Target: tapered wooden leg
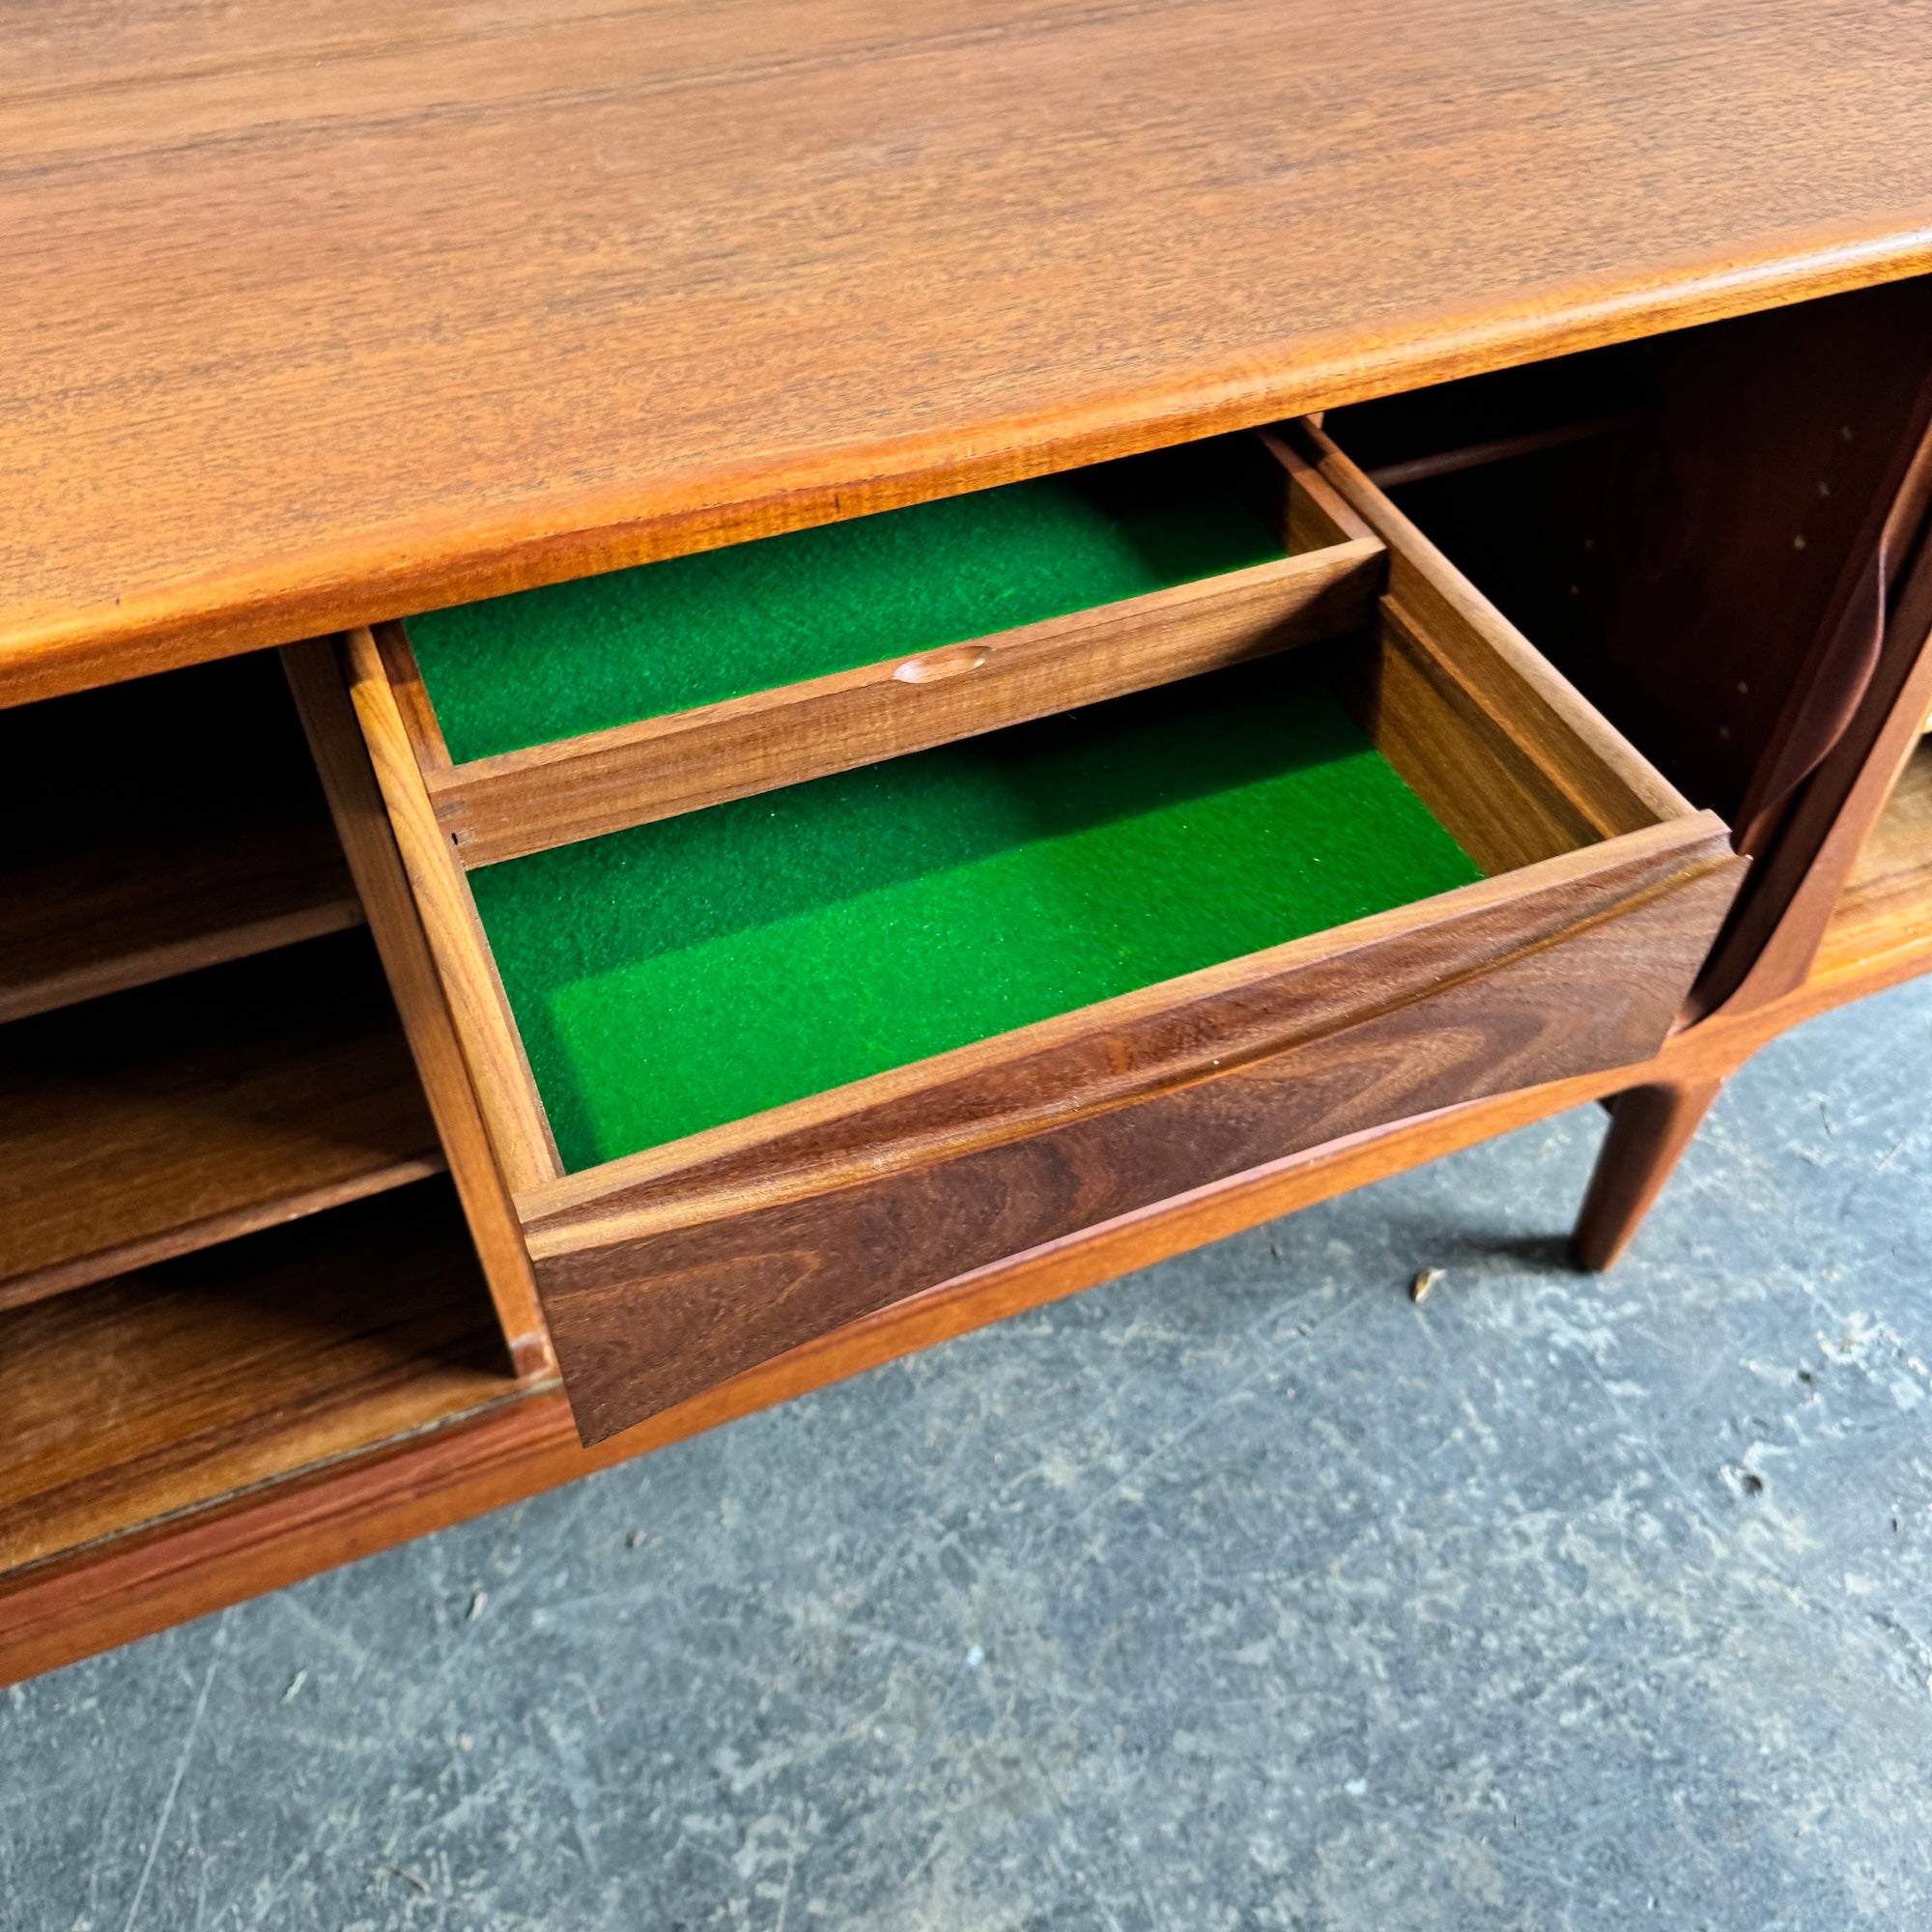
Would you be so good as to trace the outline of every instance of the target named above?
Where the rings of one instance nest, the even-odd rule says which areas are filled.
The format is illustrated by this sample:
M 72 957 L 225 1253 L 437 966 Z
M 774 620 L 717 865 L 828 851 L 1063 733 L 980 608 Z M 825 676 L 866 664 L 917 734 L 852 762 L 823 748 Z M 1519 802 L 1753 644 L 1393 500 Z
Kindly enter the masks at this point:
M 1611 1119 L 1573 1236 L 1573 1256 L 1580 1267 L 1605 1270 L 1619 1259 L 1690 1143 L 1724 1082 L 1720 1081 L 1645 1086 L 1621 1093 L 1610 1103 Z

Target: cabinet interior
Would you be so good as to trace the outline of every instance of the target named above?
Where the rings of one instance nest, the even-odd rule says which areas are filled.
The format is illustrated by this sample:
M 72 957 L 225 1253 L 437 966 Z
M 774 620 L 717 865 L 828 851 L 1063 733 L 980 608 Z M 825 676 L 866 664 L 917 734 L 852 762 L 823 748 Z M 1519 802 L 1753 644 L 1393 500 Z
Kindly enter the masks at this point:
M 513 1373 L 278 666 L 261 652 L 0 713 L 0 795 L 14 830 L 0 876 L 0 1563 L 14 1571 L 528 1395 Z M 1526 862 L 1453 795 L 1483 753 L 1438 719 L 1404 736 L 1370 645 L 1358 638 L 492 867 L 469 876 L 569 1165 L 583 1165 Z M 1776 735 L 1873 502 L 1895 481 L 1932 335 L 1932 285 L 1908 283 L 1328 412 L 1323 429 L 1693 804 L 1734 815 Z M 507 699 L 492 626 L 624 626 L 610 580 L 415 619 L 411 634 L 451 741 L 472 756 L 865 661 L 868 585 L 903 554 L 1024 526 L 1035 562 L 1020 591 L 970 571 L 938 627 L 963 636 L 1280 554 L 1280 534 L 1243 488 L 1188 486 L 1194 452 L 1096 478 L 1057 479 L 771 541 L 796 654 L 771 668 L 716 593 L 722 564 L 687 559 L 688 649 L 641 697 L 621 650 L 606 689 L 556 648 L 525 713 Z M 1843 974 L 1932 940 L 1932 741 L 1913 753 L 1843 894 L 1816 970 Z M 830 625 L 809 622 L 806 562 L 822 554 L 845 574 Z

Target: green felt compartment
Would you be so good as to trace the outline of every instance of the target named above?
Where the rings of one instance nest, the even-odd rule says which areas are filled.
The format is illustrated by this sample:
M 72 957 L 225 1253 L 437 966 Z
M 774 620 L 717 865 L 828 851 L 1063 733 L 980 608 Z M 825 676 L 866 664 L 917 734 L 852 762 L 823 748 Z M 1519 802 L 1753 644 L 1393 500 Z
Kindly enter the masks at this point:
M 1282 658 L 478 870 L 470 883 L 567 1169 L 578 1170 L 1152 983 L 1471 882 L 1481 874 L 1303 665 Z
M 1276 532 L 1261 515 L 1258 448 L 1249 439 L 1222 439 L 416 616 L 407 630 L 452 758 L 463 762 L 919 652 L 1251 565 L 1284 554 Z

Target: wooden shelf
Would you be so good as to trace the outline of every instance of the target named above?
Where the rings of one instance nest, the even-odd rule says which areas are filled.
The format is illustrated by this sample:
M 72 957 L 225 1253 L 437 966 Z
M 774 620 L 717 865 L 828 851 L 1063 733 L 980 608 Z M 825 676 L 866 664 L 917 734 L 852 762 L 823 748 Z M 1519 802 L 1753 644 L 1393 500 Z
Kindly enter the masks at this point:
M 437 1179 L 295 1228 L 275 1230 L 0 1316 L 0 1568 L 13 1570 L 486 1408 L 518 1393 L 452 1190 Z
M 1868 968 L 1903 953 L 1925 952 L 1927 966 L 1932 966 L 1932 739 L 1921 739 L 1910 757 L 1842 892 L 1812 971 L 1814 980 Z
M 0 1311 L 433 1174 L 443 1165 L 438 1142 L 392 1004 L 366 934 L 353 932 L 0 1028 Z
M 362 915 L 276 665 L 259 657 L 238 659 L 0 714 L 0 805 L 13 831 L 0 868 L 0 1021 L 15 1019 L 357 924 Z

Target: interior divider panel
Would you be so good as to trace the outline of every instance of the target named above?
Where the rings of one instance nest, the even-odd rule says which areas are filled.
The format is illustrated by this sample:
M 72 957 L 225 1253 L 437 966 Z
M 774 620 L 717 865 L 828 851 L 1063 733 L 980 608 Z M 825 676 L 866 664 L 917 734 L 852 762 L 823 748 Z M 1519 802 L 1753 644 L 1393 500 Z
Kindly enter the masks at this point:
M 436 812 L 466 866 L 480 866 L 895 756 L 1348 632 L 1367 621 L 1380 580 L 1381 545 L 1304 467 L 1242 436 L 959 497 L 382 626 L 376 637 Z
M 418 1078 L 511 1357 L 520 1375 L 534 1379 L 554 1373 L 554 1365 L 526 1252 L 498 1152 L 483 1119 L 480 1077 L 472 1080 L 450 1008 L 453 988 L 439 971 L 414 905 L 397 837 L 374 769 L 371 742 L 345 689 L 332 640 L 320 639 L 283 647 L 280 655 L 325 793 L 410 1044 Z M 385 736 L 382 725 L 395 723 L 392 708 L 369 726 L 389 756 L 411 759 L 399 724 Z M 444 873 L 453 874 L 440 835 L 424 827 Z M 388 696 L 387 684 L 368 687 L 369 696 Z
M 366 631 L 343 640 L 347 673 L 421 923 L 525 1236 L 556 1355 L 585 1441 L 597 1439 L 810 1338 L 962 1272 L 1332 1138 L 1492 1093 L 1643 1060 L 1662 1043 L 1727 911 L 1743 869 L 1718 818 L 1694 810 L 1308 424 L 1252 440 L 1285 480 L 1299 527 L 1358 545 L 1387 586 L 1345 635 L 883 760 L 858 754 L 808 781 L 469 867 L 437 816 L 426 702 Z

